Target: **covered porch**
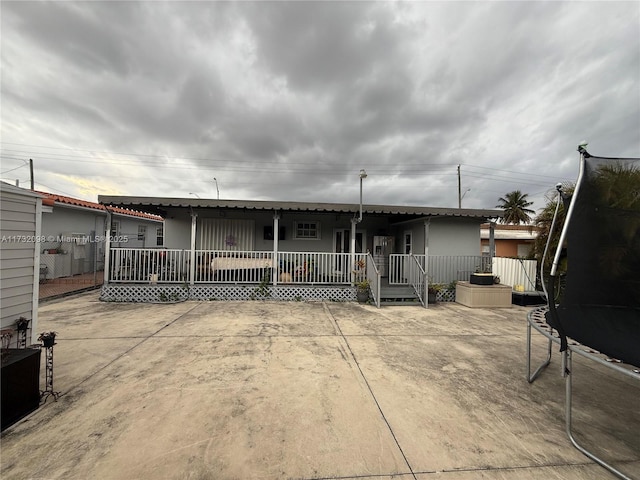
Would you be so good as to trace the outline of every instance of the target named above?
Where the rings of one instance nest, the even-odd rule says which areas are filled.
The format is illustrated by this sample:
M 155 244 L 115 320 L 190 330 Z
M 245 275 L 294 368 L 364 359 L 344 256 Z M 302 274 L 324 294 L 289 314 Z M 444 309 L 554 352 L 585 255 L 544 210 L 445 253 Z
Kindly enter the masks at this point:
M 468 280 L 469 274 L 479 269 L 491 269 L 491 258 L 480 256 L 431 256 L 407 254 L 391 254 L 383 267 L 387 275 L 382 275 L 383 268 L 370 253 L 282 252 L 257 251 L 197 250 L 121 248 L 111 248 L 101 299 L 109 301 L 160 302 L 191 300 L 245 300 L 258 299 L 355 301 L 357 285 L 368 281 L 372 303 L 379 307 L 388 298 L 395 298 L 402 292 L 408 292 L 421 304 L 426 307 L 428 286 L 438 285 L 439 301 L 454 301 L 456 296 L 445 288 L 459 280 Z M 345 268 L 353 265 L 352 271 Z
M 191 299 L 269 299 L 347 301 L 356 299 L 356 287 L 366 281 L 373 302 L 380 307 L 382 282 L 411 287 L 420 303 L 426 306 L 428 283 L 447 283 L 464 278 L 467 272 L 482 267 L 484 261 L 480 254 L 479 225 L 501 214 L 494 210 L 457 209 L 397 206 L 248 201 L 197 199 L 118 197 L 100 197 L 101 202 L 162 215 L 165 220 L 164 246 L 153 249 L 113 248 L 108 244 L 102 299 L 121 301 L 159 301 Z M 425 258 L 446 257 L 449 273 L 445 278 L 432 278 L 428 270 L 432 264 Z M 459 258 L 467 258 L 467 265 L 459 267 Z

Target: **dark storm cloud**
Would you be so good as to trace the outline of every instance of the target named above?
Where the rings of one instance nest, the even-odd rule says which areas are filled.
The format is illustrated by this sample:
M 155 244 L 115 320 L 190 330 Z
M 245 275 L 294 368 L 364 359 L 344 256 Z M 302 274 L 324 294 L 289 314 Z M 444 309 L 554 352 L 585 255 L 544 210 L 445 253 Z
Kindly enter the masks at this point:
M 464 206 L 492 207 L 500 196 L 516 188 L 532 194 L 539 209 L 545 191 L 560 179 L 576 176 L 576 144 L 587 138 L 594 154 L 640 156 L 640 6 L 636 3 L 516 2 L 406 2 L 2 2 L 2 172 L 18 166 L 23 158 L 35 157 L 41 184 L 62 192 L 94 200 L 98 193 L 187 196 L 191 191 L 203 196 L 215 196 L 215 176 L 223 198 L 328 201 L 356 201 L 358 193 L 358 171 L 367 168 L 365 199 L 370 202 L 457 206 L 457 164 L 461 164 Z M 81 170 L 70 168 L 77 159 L 83 161 Z

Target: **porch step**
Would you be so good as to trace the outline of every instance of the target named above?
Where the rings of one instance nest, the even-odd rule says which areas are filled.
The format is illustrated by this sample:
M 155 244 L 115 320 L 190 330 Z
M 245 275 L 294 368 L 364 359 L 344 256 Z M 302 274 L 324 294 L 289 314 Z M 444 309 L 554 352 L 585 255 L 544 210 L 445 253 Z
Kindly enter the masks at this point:
M 413 288 L 409 286 L 393 286 L 387 285 L 381 287 L 380 296 L 380 301 L 381 305 L 420 305 L 420 302 Z

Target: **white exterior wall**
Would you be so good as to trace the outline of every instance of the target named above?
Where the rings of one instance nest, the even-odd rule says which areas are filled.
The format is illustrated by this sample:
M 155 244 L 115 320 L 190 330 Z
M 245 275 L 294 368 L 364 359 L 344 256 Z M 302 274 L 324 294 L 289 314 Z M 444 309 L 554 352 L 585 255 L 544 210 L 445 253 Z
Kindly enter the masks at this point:
M 28 191 L 2 183 L 0 207 L 0 233 L 3 238 L 0 248 L 0 328 L 14 327 L 15 320 L 22 316 L 30 320 L 32 336 L 27 343 L 33 343 L 37 328 L 37 312 L 39 284 L 39 249 L 37 239 L 41 236 L 40 221 L 42 202 L 40 197 Z M 15 236 L 25 237 L 16 241 Z
M 46 238 L 53 238 L 54 240 L 39 243 L 39 252 L 43 255 L 42 262 L 49 266 L 48 279 L 79 273 L 89 273 L 95 270 L 102 270 L 104 266 L 105 244 L 103 238 L 105 234 L 107 213 L 99 210 L 56 203 L 53 207 L 47 206 L 43 207 L 42 222 L 42 236 Z M 156 247 L 156 228 L 163 223 L 138 217 L 130 217 L 113 213 L 112 218 L 120 223 L 120 236 L 126 237 L 126 242 L 112 243 L 112 247 L 118 246 L 136 248 L 146 247 L 151 248 Z M 91 240 L 84 245 L 84 259 L 72 261 L 79 264 L 72 265 L 71 254 L 58 258 L 44 254 L 44 250 L 61 247 L 61 239 L 72 233 L 81 235 Z M 138 239 L 138 225 L 145 225 L 147 229 L 144 241 Z M 66 264 L 64 268 L 54 268 L 62 264 Z
M 128 248 L 154 248 L 158 247 L 157 243 L 156 228 L 163 225 L 163 222 L 150 220 L 139 217 L 130 217 L 117 214 L 112 214 L 112 221 L 118 221 L 120 224 L 120 236 L 126 237 L 127 241 L 119 243 L 112 244 L 113 248 L 117 246 Z M 146 234 L 144 240 L 138 240 L 138 226 L 146 226 Z
M 57 205 L 53 207 L 43 206 L 42 223 L 42 235 L 46 238 L 54 238 L 54 240 L 45 242 L 39 245 L 41 254 L 45 249 L 53 249 L 62 245 L 59 239 L 71 233 L 83 235 L 94 240 L 99 236 L 104 235 L 106 214 L 96 210 L 92 211 L 86 209 L 70 208 Z M 97 270 L 103 269 L 104 249 L 104 242 L 89 241 L 85 246 L 85 257 L 81 264 L 73 269 L 74 273 L 85 273 L 92 272 L 94 268 L 94 262 L 97 258 Z M 48 279 L 56 276 L 53 266 L 54 261 L 50 258 L 43 258 L 43 262 L 49 266 Z M 66 270 L 71 274 L 71 257 L 61 259 L 70 265 Z

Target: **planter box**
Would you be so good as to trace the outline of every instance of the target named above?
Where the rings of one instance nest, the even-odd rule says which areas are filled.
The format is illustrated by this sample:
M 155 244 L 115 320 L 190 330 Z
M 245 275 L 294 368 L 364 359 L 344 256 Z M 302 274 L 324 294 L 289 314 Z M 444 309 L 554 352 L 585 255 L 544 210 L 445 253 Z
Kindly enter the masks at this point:
M 470 283 L 476 285 L 494 285 L 494 275 L 491 273 L 475 273 L 470 275 Z
M 471 308 L 484 308 L 507 307 L 511 307 L 512 297 L 512 287 L 507 285 L 476 285 L 469 282 L 458 282 L 456 288 L 456 302 Z

